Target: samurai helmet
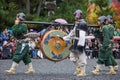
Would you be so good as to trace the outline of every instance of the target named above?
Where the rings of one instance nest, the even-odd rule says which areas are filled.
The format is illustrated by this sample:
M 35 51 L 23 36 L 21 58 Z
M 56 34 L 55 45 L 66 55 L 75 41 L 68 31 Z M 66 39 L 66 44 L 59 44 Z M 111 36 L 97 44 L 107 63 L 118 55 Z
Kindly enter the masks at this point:
M 98 22 L 99 20 L 102 24 L 106 24 L 105 23 L 107 19 L 108 18 L 104 16 L 100 16 L 98 19 Z
M 19 13 L 17 14 L 17 18 L 18 18 L 22 21 L 26 20 L 25 19 L 25 14 L 23 13 Z
M 114 18 L 110 15 L 107 16 L 107 20 L 108 20 L 110 24 L 114 24 L 113 19 Z
M 112 19 L 112 17 L 113 16 L 109 15 L 108 14 L 107 19 Z
M 79 9 L 74 12 L 74 17 L 77 18 L 82 18 L 82 11 Z

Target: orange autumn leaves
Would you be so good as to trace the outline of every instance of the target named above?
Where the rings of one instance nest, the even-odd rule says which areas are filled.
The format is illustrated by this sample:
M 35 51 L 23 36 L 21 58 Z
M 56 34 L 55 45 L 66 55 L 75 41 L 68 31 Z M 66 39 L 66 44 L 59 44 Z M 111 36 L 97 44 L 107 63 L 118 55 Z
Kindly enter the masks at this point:
M 119 28 L 120 28 L 120 3 L 113 3 L 110 5 L 114 13 L 113 18 L 116 22 L 116 27 Z
M 97 22 L 97 18 L 100 17 L 96 14 L 100 11 L 100 9 L 98 5 L 97 7 L 95 3 L 93 3 L 89 5 L 87 11 L 87 15 L 86 19 L 89 24 L 96 24 Z
M 87 11 L 87 15 L 86 19 L 89 24 L 97 24 L 97 18 L 101 15 L 97 15 L 101 12 L 99 5 L 98 7 L 95 3 L 93 3 L 89 5 Z M 116 3 L 115 4 L 114 2 L 109 5 L 110 8 L 113 12 L 113 19 L 114 19 L 116 23 L 116 27 L 119 28 L 120 28 L 120 2 Z M 109 13 L 108 12 L 108 14 L 109 14 Z M 105 14 L 105 16 L 106 16 L 106 15 Z

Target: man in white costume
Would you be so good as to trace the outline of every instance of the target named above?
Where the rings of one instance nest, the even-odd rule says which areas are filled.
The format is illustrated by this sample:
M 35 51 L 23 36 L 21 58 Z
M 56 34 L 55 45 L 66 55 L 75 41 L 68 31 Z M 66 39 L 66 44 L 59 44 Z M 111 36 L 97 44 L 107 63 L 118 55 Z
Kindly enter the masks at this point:
M 85 36 L 88 28 L 86 22 L 85 22 L 83 18 L 82 20 L 82 11 L 81 10 L 77 10 L 74 12 L 75 20 L 75 25 L 73 29 L 68 35 L 69 36 L 66 36 L 62 39 L 69 39 L 73 41 L 72 45 L 70 49 L 70 59 L 76 66 L 76 70 L 73 75 L 78 76 L 86 76 L 85 69 L 87 63 L 86 58 L 87 60 L 87 56 L 86 56 L 84 48 L 85 48 Z

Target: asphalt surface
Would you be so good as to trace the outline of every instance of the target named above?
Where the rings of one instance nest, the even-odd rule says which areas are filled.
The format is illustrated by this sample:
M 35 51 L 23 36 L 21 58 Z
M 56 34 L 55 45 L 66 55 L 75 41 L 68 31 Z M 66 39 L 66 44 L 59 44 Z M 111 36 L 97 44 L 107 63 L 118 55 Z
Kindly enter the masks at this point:
M 16 69 L 16 74 L 12 75 L 4 73 L 4 70 L 9 69 L 12 63 L 12 61 L 10 60 L 0 60 L 0 80 L 120 80 L 120 67 L 119 70 L 116 75 L 108 75 L 104 74 L 109 70 L 107 67 L 103 67 L 102 71 L 101 71 L 100 75 L 96 76 L 96 75 L 91 74 L 91 71 L 94 69 L 93 66 L 96 65 L 96 60 L 98 59 L 88 59 L 87 61 L 88 63 L 86 67 L 86 72 L 87 76 L 85 77 L 79 77 L 73 76 L 73 71 L 74 73 L 75 68 L 74 64 L 68 59 L 58 62 L 53 62 L 46 59 L 32 59 L 33 65 L 34 68 L 36 72 L 33 74 L 24 74 L 24 73 L 27 69 L 27 65 L 26 67 L 22 61 L 21 61 L 19 65 Z M 120 59 L 117 59 L 118 65 L 120 65 Z

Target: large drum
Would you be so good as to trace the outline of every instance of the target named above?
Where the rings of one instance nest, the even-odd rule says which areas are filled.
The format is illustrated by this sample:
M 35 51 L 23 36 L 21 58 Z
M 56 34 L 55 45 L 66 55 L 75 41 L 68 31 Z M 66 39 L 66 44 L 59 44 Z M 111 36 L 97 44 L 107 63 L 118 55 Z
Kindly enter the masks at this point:
M 69 49 L 71 45 L 71 43 L 69 42 L 67 42 L 60 37 L 62 37 L 66 35 L 68 35 L 64 32 L 59 30 L 50 30 L 52 31 L 48 31 L 47 34 L 46 32 L 42 39 L 41 43 L 42 51 L 46 58 L 52 61 L 56 61 L 54 62 L 60 61 L 66 59 L 69 55 L 70 52 Z

